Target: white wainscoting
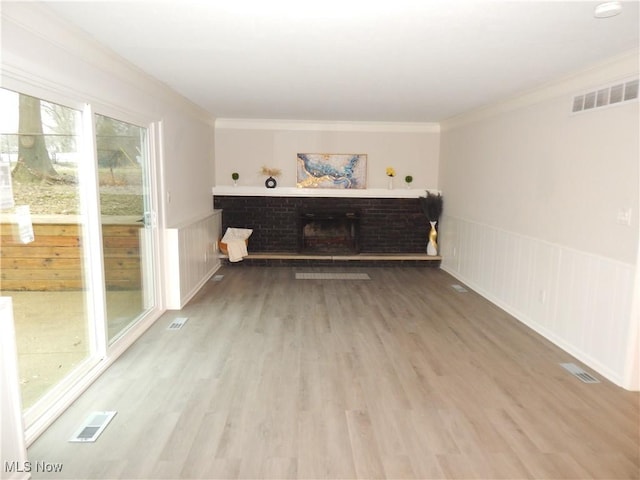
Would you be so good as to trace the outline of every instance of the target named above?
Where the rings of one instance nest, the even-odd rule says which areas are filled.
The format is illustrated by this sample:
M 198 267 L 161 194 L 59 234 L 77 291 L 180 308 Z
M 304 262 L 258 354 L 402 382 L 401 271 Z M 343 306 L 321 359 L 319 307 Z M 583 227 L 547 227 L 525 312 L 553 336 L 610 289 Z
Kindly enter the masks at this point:
M 166 270 L 167 274 L 166 291 L 166 308 L 179 310 L 190 300 L 221 265 L 217 243 L 221 235 L 222 210 L 217 210 L 205 217 L 196 219 L 166 230 Z
M 629 343 L 634 272 L 635 266 L 478 223 L 444 215 L 440 223 L 439 242 L 441 249 L 443 269 L 602 375 L 618 385 L 624 386 L 626 356 Z

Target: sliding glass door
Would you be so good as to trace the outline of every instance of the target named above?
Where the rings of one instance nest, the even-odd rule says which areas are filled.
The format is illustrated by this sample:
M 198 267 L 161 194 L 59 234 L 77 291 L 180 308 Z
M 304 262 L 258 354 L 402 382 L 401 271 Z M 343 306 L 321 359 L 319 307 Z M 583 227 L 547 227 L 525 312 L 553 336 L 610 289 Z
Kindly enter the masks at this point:
M 0 163 L 2 170 L 2 209 L 0 213 L 2 229 L 0 295 L 12 297 L 13 303 L 23 407 L 28 409 L 71 372 L 90 358 L 92 342 L 87 300 L 92 292 L 86 281 L 87 271 L 92 266 L 86 262 L 85 247 L 88 243 L 86 223 L 81 192 L 82 179 L 78 173 L 78 163 L 84 161 L 79 154 L 82 131 L 80 111 L 33 97 L 0 89 L 2 116 L 0 144 Z
M 95 120 L 103 251 L 106 289 L 106 307 L 109 342 L 114 341 L 143 314 L 154 305 L 153 286 L 154 281 L 152 256 L 154 219 L 152 213 L 148 164 L 147 129 L 103 115 L 95 114 Z
M 108 354 L 111 345 L 125 338 L 129 329 L 155 308 L 154 259 L 156 229 L 151 186 L 148 129 L 113 117 L 94 113 L 90 105 L 81 110 L 0 88 L 0 295 L 13 297 L 20 377 L 26 425 L 64 394 L 64 388 L 72 385 Z

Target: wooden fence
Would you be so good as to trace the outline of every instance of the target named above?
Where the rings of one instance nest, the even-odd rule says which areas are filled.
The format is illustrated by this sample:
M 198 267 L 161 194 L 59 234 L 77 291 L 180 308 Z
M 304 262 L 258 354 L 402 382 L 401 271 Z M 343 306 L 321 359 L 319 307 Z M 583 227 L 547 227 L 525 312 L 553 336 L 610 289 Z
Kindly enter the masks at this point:
M 21 243 L 18 237 L 16 223 L 0 222 L 0 290 L 9 291 L 60 291 L 81 290 L 84 286 L 84 269 L 90 269 L 92 265 L 84 265 L 81 224 L 70 222 L 65 223 L 59 216 L 54 223 L 33 223 L 35 241 L 27 244 Z M 103 252 L 105 259 L 106 290 L 122 290 L 139 289 L 141 280 L 140 257 L 140 236 L 142 223 L 131 221 L 103 224 Z

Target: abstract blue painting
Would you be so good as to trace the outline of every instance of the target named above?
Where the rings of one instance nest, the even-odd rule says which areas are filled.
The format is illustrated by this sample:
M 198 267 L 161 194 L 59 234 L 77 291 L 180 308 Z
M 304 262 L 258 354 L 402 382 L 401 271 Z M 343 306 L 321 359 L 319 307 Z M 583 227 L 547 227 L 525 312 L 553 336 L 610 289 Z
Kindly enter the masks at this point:
M 297 188 L 329 188 L 352 189 L 362 189 L 366 188 L 367 154 L 315 154 L 297 153 Z

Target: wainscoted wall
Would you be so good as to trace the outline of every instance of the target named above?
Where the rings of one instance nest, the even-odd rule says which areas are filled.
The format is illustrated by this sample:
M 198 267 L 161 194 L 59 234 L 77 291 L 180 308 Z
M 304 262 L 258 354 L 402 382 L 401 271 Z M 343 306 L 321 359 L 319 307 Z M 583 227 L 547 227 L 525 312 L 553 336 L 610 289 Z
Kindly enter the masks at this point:
M 446 215 L 441 221 L 440 234 L 443 260 L 442 268 L 616 384 L 623 385 L 624 381 L 631 309 L 634 269 L 633 265 L 503 230 L 488 225 Z
M 633 284 L 638 262 L 640 222 L 639 184 L 640 128 L 639 104 L 636 100 L 573 114 L 570 109 L 575 95 L 638 76 L 640 67 L 638 49 L 630 52 L 532 91 L 448 120 L 441 124 L 441 149 L 438 188 L 444 192 L 446 216 L 441 225 L 441 242 L 444 268 L 612 381 L 629 389 L 640 389 L 633 362 L 640 356 L 637 339 L 638 313 L 631 305 L 640 303 L 640 291 Z M 630 211 L 630 219 L 621 221 L 619 214 Z
M 175 227 L 166 230 L 167 274 L 166 308 L 171 309 L 181 309 L 197 292 L 221 265 L 218 255 L 217 241 L 220 237 L 221 225 L 221 211 L 216 211 L 209 215 L 189 221 Z
M 418 198 L 355 198 L 234 196 L 214 195 L 214 208 L 223 210 L 222 231 L 229 227 L 254 229 L 249 241 L 250 251 L 257 252 L 289 252 L 294 253 L 298 251 L 298 216 L 301 211 L 316 211 L 320 210 L 341 211 L 352 210 L 360 213 L 360 251 L 364 253 L 425 253 L 426 246 L 427 222 L 420 205 Z

